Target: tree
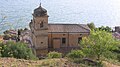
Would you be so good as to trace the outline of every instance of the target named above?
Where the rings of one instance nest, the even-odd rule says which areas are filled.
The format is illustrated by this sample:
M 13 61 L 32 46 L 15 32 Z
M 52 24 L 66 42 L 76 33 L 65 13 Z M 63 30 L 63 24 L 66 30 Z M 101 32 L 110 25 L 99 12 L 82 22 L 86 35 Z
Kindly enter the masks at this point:
M 90 29 L 93 30 L 95 29 L 95 26 L 93 22 L 87 24 Z
M 111 28 L 107 26 L 106 27 L 104 26 L 100 26 L 102 27 L 98 27 L 97 29 L 108 32 L 111 32 L 113 30 Z
M 91 33 L 89 37 L 88 38 L 86 37 L 83 38 L 81 42 L 81 46 L 83 51 L 86 55 L 88 57 L 93 57 L 98 60 L 100 60 L 102 55 L 103 57 L 105 53 L 118 48 L 117 46 L 119 45 L 120 41 L 117 40 L 112 37 L 112 34 L 105 31 L 101 31 L 97 30 L 95 31 L 91 31 Z

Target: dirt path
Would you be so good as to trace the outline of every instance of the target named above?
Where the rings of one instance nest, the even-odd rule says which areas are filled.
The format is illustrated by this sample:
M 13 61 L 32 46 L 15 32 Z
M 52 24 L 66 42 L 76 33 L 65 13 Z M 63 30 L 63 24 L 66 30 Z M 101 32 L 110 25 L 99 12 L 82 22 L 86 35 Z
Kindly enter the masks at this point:
M 110 62 L 103 61 L 103 63 L 104 63 L 106 67 L 120 67 L 120 66 L 109 63 Z

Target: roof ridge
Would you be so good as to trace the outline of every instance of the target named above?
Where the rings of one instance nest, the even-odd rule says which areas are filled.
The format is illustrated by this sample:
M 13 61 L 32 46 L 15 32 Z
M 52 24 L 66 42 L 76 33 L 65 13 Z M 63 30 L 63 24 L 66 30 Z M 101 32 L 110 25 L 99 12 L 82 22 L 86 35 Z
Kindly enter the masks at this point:
M 70 24 L 66 23 L 68 24 L 64 23 L 66 24 L 62 23 L 50 23 L 47 25 L 80 25 L 78 24 Z
M 90 31 L 90 30 L 84 27 L 79 24 L 78 25 L 78 26 L 89 31 Z

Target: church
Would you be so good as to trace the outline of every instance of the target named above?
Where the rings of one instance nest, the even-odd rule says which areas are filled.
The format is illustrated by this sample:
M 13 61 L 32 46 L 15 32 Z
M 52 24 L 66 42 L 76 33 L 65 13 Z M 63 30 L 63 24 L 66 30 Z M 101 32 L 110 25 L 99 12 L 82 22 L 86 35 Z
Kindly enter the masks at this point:
M 31 32 L 32 48 L 35 55 L 39 57 L 40 56 L 45 56 L 47 53 L 51 51 L 55 51 L 63 53 L 67 53 L 72 50 L 75 49 L 80 49 L 80 40 L 82 40 L 82 37 L 85 37 L 89 35 L 90 34 L 90 30 L 88 26 L 86 25 L 88 24 L 61 24 L 53 23 L 55 24 L 48 23 L 48 17 L 49 17 L 47 13 L 47 10 L 43 8 L 42 8 L 41 4 L 39 7 L 35 9 L 32 15 L 33 15 L 33 18 L 29 24 L 31 31 Z

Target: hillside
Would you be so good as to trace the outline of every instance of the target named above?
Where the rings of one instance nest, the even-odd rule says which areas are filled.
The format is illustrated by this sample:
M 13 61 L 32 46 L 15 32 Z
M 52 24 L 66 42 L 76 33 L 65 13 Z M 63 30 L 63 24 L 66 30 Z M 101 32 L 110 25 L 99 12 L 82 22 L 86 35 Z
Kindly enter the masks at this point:
M 0 58 L 0 67 L 50 67 L 48 66 L 57 67 L 63 67 L 64 66 L 69 67 L 67 64 L 67 60 L 65 59 L 51 59 L 39 60 L 35 61 L 31 60 L 17 59 L 13 58 Z
M 35 61 L 31 60 L 17 59 L 13 58 L 0 58 L 0 67 L 87 67 L 84 65 L 80 65 L 74 64 L 70 62 L 69 63 L 67 59 L 59 58 L 61 59 L 51 59 L 39 60 Z M 104 66 L 109 67 L 120 67 L 120 66 L 115 65 L 107 62 L 104 62 Z

